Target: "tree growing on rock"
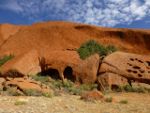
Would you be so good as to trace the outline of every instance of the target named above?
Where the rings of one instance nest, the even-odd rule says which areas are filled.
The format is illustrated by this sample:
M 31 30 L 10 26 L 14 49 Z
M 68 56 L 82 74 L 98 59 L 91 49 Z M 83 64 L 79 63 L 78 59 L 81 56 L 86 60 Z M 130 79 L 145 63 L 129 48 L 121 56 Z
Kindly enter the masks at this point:
M 103 57 L 113 52 L 117 51 L 117 48 L 115 46 L 111 45 L 105 46 L 101 44 L 100 44 L 93 40 L 90 40 L 82 44 L 78 50 L 77 51 L 79 54 L 81 59 L 85 59 L 90 56 L 96 53 L 98 53 L 100 57 Z

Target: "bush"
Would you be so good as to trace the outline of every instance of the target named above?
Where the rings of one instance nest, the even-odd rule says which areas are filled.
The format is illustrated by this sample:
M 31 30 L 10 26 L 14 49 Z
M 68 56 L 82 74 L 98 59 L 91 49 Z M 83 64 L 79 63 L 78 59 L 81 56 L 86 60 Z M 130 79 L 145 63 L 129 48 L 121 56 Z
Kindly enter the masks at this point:
M 116 47 L 112 45 L 108 45 L 106 48 L 107 50 L 107 54 L 110 54 L 118 50 L 117 49 Z
M 36 81 L 40 81 L 42 83 L 47 85 L 50 81 L 50 77 L 48 76 L 37 75 L 33 75 L 35 76 L 32 76 L 32 80 L 33 79 Z
M 54 96 L 52 94 L 47 92 L 48 93 L 42 93 L 42 96 L 49 98 L 52 98 Z
M 128 101 L 126 100 L 122 100 L 118 103 L 124 104 L 128 104 Z
M 24 94 L 27 96 L 42 96 L 43 95 L 42 92 L 38 91 L 34 89 L 26 89 L 25 91 L 24 89 Z
M 109 45 L 106 47 L 103 45 L 99 44 L 95 41 L 94 40 L 90 40 L 85 43 L 81 45 L 81 46 L 77 51 L 80 56 L 81 59 L 85 59 L 93 54 L 98 53 L 100 56 L 101 57 L 105 56 L 117 50 L 115 46 L 111 45 Z
M 5 63 L 15 57 L 12 55 L 5 55 L 4 57 L 0 59 L 0 66 L 4 65 Z
M 105 97 L 105 102 L 107 102 L 111 103 L 113 99 L 112 97 L 107 97 L 106 99 Z
M 119 88 L 114 91 L 120 92 L 124 92 L 122 91 L 127 92 L 132 92 L 143 93 L 147 93 L 145 92 L 149 93 L 150 91 L 150 89 L 140 86 L 136 87 L 135 86 L 131 86 L 128 84 L 123 86 L 119 86 Z

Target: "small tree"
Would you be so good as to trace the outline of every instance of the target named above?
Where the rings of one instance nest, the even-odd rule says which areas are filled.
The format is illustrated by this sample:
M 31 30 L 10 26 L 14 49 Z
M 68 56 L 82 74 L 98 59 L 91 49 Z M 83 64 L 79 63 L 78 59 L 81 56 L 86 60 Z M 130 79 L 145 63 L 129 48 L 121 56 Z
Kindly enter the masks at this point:
M 87 41 L 88 42 L 82 44 L 81 46 L 77 51 L 79 54 L 81 59 L 85 59 L 93 54 L 97 53 L 101 56 L 106 56 L 108 54 L 113 52 L 117 50 L 114 46 L 110 45 L 109 44 L 106 48 L 104 45 L 99 44 L 95 41 L 94 40 L 91 40 Z

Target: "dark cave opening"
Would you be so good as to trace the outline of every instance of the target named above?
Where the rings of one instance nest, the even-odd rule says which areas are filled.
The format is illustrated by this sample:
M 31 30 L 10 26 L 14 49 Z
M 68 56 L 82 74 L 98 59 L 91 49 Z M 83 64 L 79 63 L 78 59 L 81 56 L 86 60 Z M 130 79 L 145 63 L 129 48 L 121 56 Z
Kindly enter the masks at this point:
M 59 73 L 60 72 L 56 69 L 50 68 L 46 70 L 45 70 L 40 73 L 42 76 L 50 76 L 51 78 L 56 80 L 61 79 Z
M 75 77 L 73 75 L 73 69 L 69 66 L 67 66 L 64 70 L 63 75 L 64 73 L 64 78 L 68 79 L 66 80 L 71 80 L 73 83 L 75 81 Z

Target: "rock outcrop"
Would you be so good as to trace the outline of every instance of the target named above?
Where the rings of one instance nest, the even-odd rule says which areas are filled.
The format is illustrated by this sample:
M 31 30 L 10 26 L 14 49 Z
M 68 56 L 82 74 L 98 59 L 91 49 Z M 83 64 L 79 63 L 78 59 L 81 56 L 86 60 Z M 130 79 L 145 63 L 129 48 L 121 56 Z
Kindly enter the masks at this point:
M 89 84 L 94 83 L 97 79 L 97 74 L 99 67 L 100 62 L 100 58 L 98 54 L 93 55 L 91 56 L 79 63 L 77 67 L 76 66 L 74 72 L 76 76 L 76 80 L 79 82 Z
M 76 76 L 74 75 L 73 74 L 74 70 L 77 65 L 78 67 L 78 64 L 82 62 L 82 61 L 79 56 L 77 52 L 75 51 L 70 51 L 67 50 L 63 51 L 52 51 L 50 52 L 46 55 L 40 58 L 40 66 L 43 73 L 52 75 L 53 77 L 53 74 L 57 73 L 57 77 L 58 75 L 60 79 L 64 80 L 66 78 L 72 79 Z
M 121 86 L 124 86 L 128 84 L 128 80 L 126 78 L 114 73 L 106 72 L 104 73 L 103 73 L 99 75 L 98 74 L 97 81 L 97 82 L 101 91 L 109 90 L 113 89 L 111 90 L 116 90 L 117 89 Z
M 38 95 L 44 93 L 52 93 L 52 90 L 47 86 L 39 82 L 32 80 L 28 78 L 13 78 L 15 79 L 10 79 L 10 80 L 3 83 L 3 86 L 6 91 L 10 89 L 15 89 L 16 93 L 20 94 L 21 95 L 30 95 L 28 96 L 32 95 L 31 93 L 33 93 L 34 96 L 34 92 L 35 93 L 36 93 L 35 95 Z
M 103 84 L 105 88 L 108 86 L 123 85 L 127 83 L 131 84 L 132 81 L 136 81 L 144 83 L 150 84 L 150 60 L 149 56 L 139 55 L 138 54 L 144 54 L 149 54 L 150 44 L 150 30 L 119 29 L 104 28 L 88 25 L 66 22 L 49 22 L 45 23 L 39 23 L 28 26 L 2 25 L 0 25 L 0 57 L 11 54 L 14 55 L 14 58 L 5 63 L 1 68 L 1 72 L 0 77 L 7 79 L 11 79 L 7 81 L 8 85 L 12 78 L 24 77 L 26 75 L 34 75 L 38 73 L 43 73 L 62 80 L 69 79 L 75 82 L 91 84 L 98 80 L 99 84 Z M 124 52 L 117 52 L 112 54 L 108 56 L 101 62 L 99 56 L 96 54 L 91 56 L 85 60 L 81 60 L 78 54 L 75 50 L 75 48 L 79 48 L 81 44 L 91 39 L 91 38 L 102 44 L 107 45 L 109 44 L 114 45 L 122 51 Z M 124 53 L 126 52 L 139 53 L 137 54 Z
M 54 71 L 55 70 L 60 79 L 64 80 L 65 78 L 68 79 L 69 79 L 75 82 L 86 83 L 94 83 L 96 81 L 97 77 L 97 73 L 99 66 L 100 60 L 99 55 L 96 54 L 91 56 L 85 60 L 81 60 L 77 52 L 75 51 L 51 51 L 47 56 L 43 57 L 44 58 L 39 61 L 41 61 L 40 63 L 42 71 L 43 72 L 47 72 L 47 74 L 54 74 L 53 70 Z
M 30 75 L 34 74 L 33 75 L 38 73 L 42 71 L 41 70 L 39 64 L 39 59 L 38 52 L 36 50 L 32 50 L 22 55 L 18 56 L 14 56 L 14 58 L 13 58 L 9 61 L 4 64 L 1 68 L 1 76 L 6 77 L 22 77 L 28 75 Z
M 104 74 L 110 78 L 110 76 L 114 79 L 115 79 L 114 75 L 118 75 L 118 79 L 116 79 L 116 82 L 120 83 L 121 80 L 123 83 L 127 81 L 123 79 L 126 78 L 128 83 L 131 85 L 132 80 L 133 81 L 136 81 L 144 83 L 150 84 L 150 60 L 149 56 L 140 55 L 136 54 L 121 52 L 116 52 L 112 54 L 106 57 L 102 62 L 101 66 L 99 70 L 99 77 L 104 76 Z M 110 79 L 110 84 L 115 80 Z

